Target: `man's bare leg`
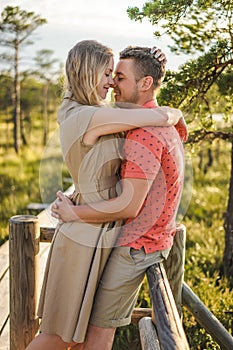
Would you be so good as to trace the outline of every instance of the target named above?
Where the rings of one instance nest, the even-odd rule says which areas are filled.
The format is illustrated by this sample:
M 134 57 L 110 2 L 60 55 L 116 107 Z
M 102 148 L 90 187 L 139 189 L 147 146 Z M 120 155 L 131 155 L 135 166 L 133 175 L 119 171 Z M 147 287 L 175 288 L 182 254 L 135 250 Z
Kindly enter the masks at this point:
M 82 344 L 77 344 L 76 346 L 72 347 L 72 350 L 111 350 L 112 348 L 113 343 L 116 329 L 114 328 L 106 328 L 98 327 L 91 325 L 89 325 L 85 342 Z M 83 345 L 83 347 L 80 346 Z

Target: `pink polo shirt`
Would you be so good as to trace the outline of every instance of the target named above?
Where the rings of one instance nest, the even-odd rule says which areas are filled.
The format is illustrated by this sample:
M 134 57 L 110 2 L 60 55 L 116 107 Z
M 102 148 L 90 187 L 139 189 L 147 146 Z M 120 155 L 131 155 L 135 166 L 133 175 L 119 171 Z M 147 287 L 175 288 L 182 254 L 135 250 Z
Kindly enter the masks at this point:
M 171 247 L 176 229 L 176 217 L 182 192 L 184 173 L 184 153 L 183 146 L 178 133 L 172 125 L 171 127 L 147 127 L 135 129 L 127 133 L 123 149 L 124 160 L 121 169 L 121 174 L 122 178 L 133 178 L 154 180 L 147 195 L 139 214 L 136 218 L 126 220 L 118 240 L 118 244 L 124 246 L 129 246 L 138 249 L 144 247 L 146 254 Z M 146 108 L 157 107 L 154 101 L 151 101 L 143 106 Z

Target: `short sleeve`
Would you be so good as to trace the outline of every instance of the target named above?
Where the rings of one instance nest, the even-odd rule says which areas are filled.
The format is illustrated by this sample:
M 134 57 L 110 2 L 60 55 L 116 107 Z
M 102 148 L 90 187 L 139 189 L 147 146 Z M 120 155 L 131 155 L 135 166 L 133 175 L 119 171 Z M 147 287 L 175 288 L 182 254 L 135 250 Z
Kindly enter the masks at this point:
M 161 142 L 156 136 L 154 132 L 154 128 L 140 128 L 128 132 L 126 138 L 123 149 L 123 153 L 124 159 L 122 166 L 122 174 L 121 174 L 123 178 L 139 178 L 143 179 L 154 180 L 161 166 L 161 158 L 162 154 L 163 146 Z
M 66 117 L 60 124 L 60 139 L 62 140 L 63 154 L 67 154 L 68 151 L 73 144 L 79 140 L 81 140 L 87 129 L 93 115 L 97 111 L 99 107 L 88 106 L 72 105 L 72 101 L 71 104 L 66 112 Z

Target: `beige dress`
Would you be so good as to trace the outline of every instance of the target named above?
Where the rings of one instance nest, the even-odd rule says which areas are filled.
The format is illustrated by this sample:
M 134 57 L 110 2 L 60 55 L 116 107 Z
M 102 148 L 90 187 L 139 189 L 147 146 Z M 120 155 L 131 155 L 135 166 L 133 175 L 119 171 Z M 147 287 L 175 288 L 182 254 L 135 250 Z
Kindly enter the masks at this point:
M 77 222 L 58 224 L 51 246 L 46 268 L 42 290 L 39 303 L 38 316 L 42 318 L 41 332 L 60 335 L 63 340 L 67 342 L 73 341 L 80 342 L 84 341 L 92 306 L 95 293 L 102 272 L 117 236 L 121 222 L 118 221 L 114 223 L 92 224 Z M 68 99 L 64 99 L 58 115 L 58 119 L 60 126 L 60 138 L 62 151 L 65 162 L 75 184 L 75 192 L 73 197 L 77 204 L 88 203 L 116 197 L 116 185 L 119 180 L 117 174 L 120 164 L 120 157 L 121 139 L 113 135 L 102 136 L 94 146 L 87 146 L 82 143 L 82 138 L 93 115 L 98 107 L 82 106 Z

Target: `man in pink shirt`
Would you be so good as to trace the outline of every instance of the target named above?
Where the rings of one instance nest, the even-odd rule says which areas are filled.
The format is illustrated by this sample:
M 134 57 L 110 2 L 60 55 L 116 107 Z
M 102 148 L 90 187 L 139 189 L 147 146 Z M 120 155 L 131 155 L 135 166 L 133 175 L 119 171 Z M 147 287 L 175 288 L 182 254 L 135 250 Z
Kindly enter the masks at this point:
M 139 290 L 147 269 L 156 262 L 160 262 L 168 256 L 176 229 L 176 217 L 181 198 L 184 176 L 184 153 L 181 138 L 175 127 L 148 127 L 135 129 L 127 133 L 123 148 L 123 161 L 121 169 L 122 185 L 122 193 L 116 198 L 110 201 L 94 203 L 91 207 L 85 206 L 70 206 L 68 213 L 64 206 L 57 211 L 63 220 L 70 221 L 80 219 L 87 222 L 112 221 L 119 219 L 125 220 L 116 244 L 100 282 L 96 295 L 86 342 L 75 346 L 74 349 L 111 350 L 116 327 L 126 325 L 131 322 L 131 315 L 136 302 Z M 157 61 L 153 52 L 150 48 L 134 47 L 128 47 L 120 53 L 120 59 L 115 71 L 115 99 L 117 103 L 126 102 L 143 106 L 145 108 L 154 108 L 158 104 L 155 97 L 158 92 L 165 73 L 164 66 Z M 61 193 L 60 200 L 64 200 Z M 66 210 L 67 216 L 63 215 Z

